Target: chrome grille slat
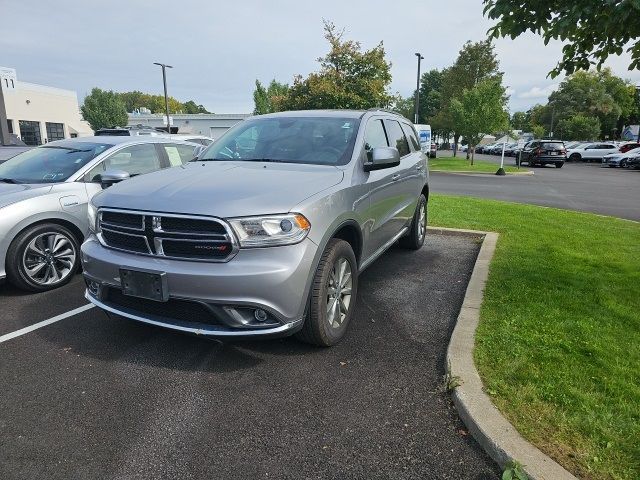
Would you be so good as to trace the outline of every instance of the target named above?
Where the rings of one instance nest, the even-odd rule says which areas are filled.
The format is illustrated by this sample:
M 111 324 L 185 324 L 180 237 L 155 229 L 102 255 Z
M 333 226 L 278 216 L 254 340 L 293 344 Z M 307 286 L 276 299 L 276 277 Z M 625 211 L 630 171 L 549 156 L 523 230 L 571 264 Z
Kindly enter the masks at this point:
M 211 217 L 196 217 L 184 215 L 138 211 L 124 211 L 112 209 L 99 209 L 100 227 L 106 234 L 99 233 L 98 238 L 105 247 L 133 253 L 173 259 L 212 262 L 227 262 L 238 252 L 238 244 L 229 226 L 222 220 Z M 136 248 L 126 248 L 135 242 L 122 237 L 142 238 L 146 243 L 146 251 L 142 253 L 139 242 Z M 182 225 L 186 231 L 177 230 Z M 169 228 L 165 229 L 166 224 Z

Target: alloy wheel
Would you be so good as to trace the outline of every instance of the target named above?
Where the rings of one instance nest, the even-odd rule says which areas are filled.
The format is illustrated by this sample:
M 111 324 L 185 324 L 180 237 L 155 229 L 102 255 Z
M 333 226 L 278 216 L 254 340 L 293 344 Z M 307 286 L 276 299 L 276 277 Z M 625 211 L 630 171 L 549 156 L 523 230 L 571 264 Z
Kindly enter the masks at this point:
M 418 226 L 419 230 L 419 238 L 421 242 L 426 233 L 426 227 L 427 229 L 426 220 L 425 203 L 422 203 L 420 207 L 419 215 L 419 222 Z
M 63 281 L 71 274 L 76 262 L 76 250 L 72 241 L 66 235 L 56 232 L 46 232 L 36 236 L 30 241 L 25 249 L 22 260 L 24 272 L 32 282 L 38 285 L 52 285 Z
M 327 320 L 332 328 L 339 328 L 343 323 L 348 313 L 351 301 L 351 297 L 353 282 L 353 276 L 351 266 L 348 260 L 343 257 L 339 257 L 335 262 L 329 275 L 327 282 Z

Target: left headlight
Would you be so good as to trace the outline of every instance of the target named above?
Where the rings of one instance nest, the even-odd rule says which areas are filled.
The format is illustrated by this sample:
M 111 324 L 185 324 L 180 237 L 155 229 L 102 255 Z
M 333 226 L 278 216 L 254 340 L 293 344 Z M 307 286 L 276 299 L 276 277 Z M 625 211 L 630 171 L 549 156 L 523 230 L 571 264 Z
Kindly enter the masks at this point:
M 89 229 L 93 234 L 98 233 L 99 229 L 97 208 L 90 202 L 88 204 L 88 217 Z
M 311 227 L 309 221 L 301 214 L 293 213 L 291 214 L 236 218 L 228 220 L 239 240 L 241 247 L 254 247 L 277 246 L 288 245 L 297 243 L 303 240 L 307 235 Z

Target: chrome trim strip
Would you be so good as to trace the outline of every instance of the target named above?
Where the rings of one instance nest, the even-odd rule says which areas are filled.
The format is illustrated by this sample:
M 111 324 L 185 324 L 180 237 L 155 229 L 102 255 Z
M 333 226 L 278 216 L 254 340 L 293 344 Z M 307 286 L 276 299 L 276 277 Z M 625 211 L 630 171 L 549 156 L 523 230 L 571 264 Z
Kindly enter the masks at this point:
M 386 243 L 377 250 L 367 259 L 362 263 L 358 271 L 361 272 L 369 266 L 381 255 L 409 230 L 409 228 L 405 226 L 402 230 Z
M 285 333 L 299 326 L 303 319 L 299 319 L 274 328 L 259 329 L 253 330 L 240 330 L 236 331 L 212 329 L 199 329 L 162 322 L 146 318 L 126 312 L 120 311 L 103 303 L 92 296 L 85 290 L 85 298 L 93 304 L 104 310 L 114 314 L 145 323 L 166 328 L 199 335 L 226 337 L 252 337 L 274 335 Z

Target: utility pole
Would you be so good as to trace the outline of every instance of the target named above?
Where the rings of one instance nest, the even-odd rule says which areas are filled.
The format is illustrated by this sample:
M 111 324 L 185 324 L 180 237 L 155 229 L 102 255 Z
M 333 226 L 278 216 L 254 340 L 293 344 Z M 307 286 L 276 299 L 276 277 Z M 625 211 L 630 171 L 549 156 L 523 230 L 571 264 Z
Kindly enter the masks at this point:
M 640 116 L 638 119 L 638 126 L 637 143 L 640 143 Z M 637 84 L 636 86 L 636 90 L 639 100 L 639 104 L 640 102 L 640 84 Z
M 0 77 L 0 145 L 4 145 L 6 146 L 10 145 L 10 138 L 8 128 L 8 123 L 5 104 L 3 91 L 2 86 L 2 80 Z
M 154 62 L 154 64 L 159 66 L 162 68 L 163 82 L 164 87 L 165 107 L 166 119 L 167 133 L 171 134 L 170 125 L 169 107 L 168 102 L 167 86 L 166 75 L 166 68 L 173 68 L 172 66 L 160 63 Z
M 421 61 L 425 58 L 419 53 L 414 53 L 418 57 L 417 72 L 417 80 L 415 98 L 415 108 L 414 123 L 418 125 L 419 119 L 419 105 L 420 73 Z

